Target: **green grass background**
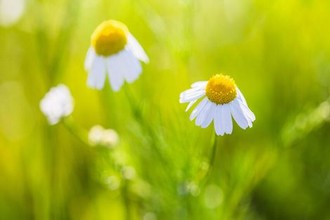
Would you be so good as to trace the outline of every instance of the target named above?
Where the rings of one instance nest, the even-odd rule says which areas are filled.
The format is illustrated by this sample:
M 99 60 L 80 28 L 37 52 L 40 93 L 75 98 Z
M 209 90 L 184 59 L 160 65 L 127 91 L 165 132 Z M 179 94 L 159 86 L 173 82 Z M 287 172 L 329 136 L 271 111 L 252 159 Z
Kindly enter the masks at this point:
M 141 219 L 145 220 L 166 219 L 246 219 L 250 220 L 277 219 L 330 219 L 330 105 L 329 101 L 330 71 L 330 2 L 325 0 L 276 0 L 272 1 L 254 0 L 119 0 L 28 0 L 21 19 L 14 25 L 0 29 L 0 219 Z M 189 113 L 184 112 L 185 105 L 179 104 L 179 94 L 195 81 L 206 80 L 215 73 L 226 73 L 233 77 L 246 98 L 257 119 L 251 129 L 242 130 L 235 124 L 233 134 L 218 138 L 217 152 L 214 165 L 209 176 L 203 177 L 207 171 L 214 131 L 212 126 L 206 129 L 199 128 L 189 121 Z M 108 84 L 103 91 L 90 90 L 86 85 L 87 74 L 82 66 L 90 43 L 90 35 L 98 24 L 108 18 L 123 21 L 149 54 L 150 63 L 143 66 L 143 73 L 135 83 L 126 85 L 117 93 L 112 92 Z M 62 123 L 50 127 L 39 109 L 39 103 L 48 89 L 62 82 L 70 88 L 75 101 L 75 108 L 72 116 L 75 126 L 86 131 L 96 124 L 117 130 L 121 143 L 114 149 L 89 146 L 79 140 Z M 121 173 L 126 166 L 136 169 L 135 179 L 125 179 Z M 119 182 L 118 189 L 109 187 L 109 175 Z

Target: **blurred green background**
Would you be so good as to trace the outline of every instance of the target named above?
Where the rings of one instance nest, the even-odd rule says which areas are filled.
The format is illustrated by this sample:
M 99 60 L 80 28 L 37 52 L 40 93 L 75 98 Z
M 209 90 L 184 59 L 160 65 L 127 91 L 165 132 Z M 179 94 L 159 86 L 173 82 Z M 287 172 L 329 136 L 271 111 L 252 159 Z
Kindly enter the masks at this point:
M 330 89 L 330 0 L 276 0 L 272 1 L 252 0 L 157 0 L 0 0 L 0 219 L 141 219 L 145 220 L 174 219 L 330 219 Z M 210 176 L 206 176 L 213 138 L 213 126 L 203 129 L 196 127 L 184 110 L 186 106 L 178 103 L 179 94 L 195 81 L 206 80 L 214 74 L 222 72 L 231 75 L 244 94 L 257 119 L 252 128 L 245 131 L 235 125 L 233 134 L 219 137 L 216 159 Z M 138 80 L 115 93 L 108 86 L 102 91 L 90 90 L 86 85 L 87 74 L 82 66 L 90 43 L 90 36 L 98 24 L 107 19 L 115 19 L 124 22 L 149 55 L 150 63 L 143 66 L 143 73 Z M 70 89 L 75 101 L 75 107 L 71 120 L 76 129 L 86 132 L 96 124 L 117 130 L 120 139 L 117 148 L 94 147 L 84 143 L 64 123 L 50 127 L 39 109 L 39 102 L 48 90 L 59 83 L 65 83 Z

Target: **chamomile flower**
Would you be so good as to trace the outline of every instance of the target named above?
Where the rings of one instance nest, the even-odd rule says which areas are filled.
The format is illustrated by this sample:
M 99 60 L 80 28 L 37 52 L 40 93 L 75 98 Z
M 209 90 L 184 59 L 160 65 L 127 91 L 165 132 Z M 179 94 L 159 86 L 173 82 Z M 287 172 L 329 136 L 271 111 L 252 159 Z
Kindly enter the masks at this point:
M 118 144 L 119 140 L 119 136 L 117 132 L 115 130 L 111 129 L 106 129 L 99 125 L 94 125 L 90 130 L 88 135 L 89 143 L 93 146 L 101 145 L 106 146 L 110 148 L 113 148 Z
M 190 121 L 195 119 L 195 124 L 203 128 L 208 127 L 213 120 L 215 130 L 217 135 L 231 134 L 233 129 L 232 117 L 242 129 L 246 129 L 248 127 L 252 127 L 252 123 L 255 119 L 255 114 L 250 110 L 244 97 L 232 78 L 226 75 L 220 74 L 216 74 L 207 81 L 200 81 L 192 84 L 192 88 L 185 91 L 180 94 L 180 103 L 189 103 L 186 109 L 187 112 L 198 99 L 203 98 L 202 100 L 192 112 L 190 116 Z
M 140 60 L 145 63 L 149 62 L 149 59 L 142 47 L 123 23 L 113 20 L 108 20 L 100 24 L 93 33 L 91 39 L 91 45 L 87 53 L 85 63 L 85 68 L 88 73 L 88 78 L 87 82 L 88 86 L 99 90 L 103 88 L 106 80 L 106 76 L 107 74 L 111 86 L 114 91 L 119 91 L 124 82 L 132 83 L 138 78 L 142 71 Z
M 40 103 L 40 108 L 44 115 L 47 117 L 49 124 L 53 125 L 57 124 L 60 120 L 62 118 L 71 114 L 73 110 L 73 99 L 71 95 L 70 91 L 67 86 L 61 84 L 57 86 L 52 88 L 51 88 L 49 92 L 44 96 Z

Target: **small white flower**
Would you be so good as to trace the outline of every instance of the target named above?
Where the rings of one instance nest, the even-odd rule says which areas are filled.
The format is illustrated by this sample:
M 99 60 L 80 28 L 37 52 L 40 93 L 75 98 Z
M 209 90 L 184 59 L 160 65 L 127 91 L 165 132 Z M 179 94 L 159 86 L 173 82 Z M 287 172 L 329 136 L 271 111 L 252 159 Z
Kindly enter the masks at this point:
M 85 68 L 88 73 L 87 85 L 98 90 L 103 89 L 106 78 L 106 74 L 108 74 L 108 78 L 111 86 L 114 91 L 119 91 L 125 80 L 126 82 L 132 83 L 138 78 L 142 71 L 142 68 L 139 60 L 148 63 L 149 59 L 142 47 L 129 31 L 123 23 L 113 20 L 109 20 L 100 24 L 93 33 L 91 39 L 91 46 L 88 51 L 85 62 Z
M 18 22 L 24 13 L 25 9 L 26 9 L 27 1 L 25 0 L 1 0 L 0 3 L 0 25 L 3 26 L 8 27 Z
M 58 123 L 61 118 L 67 116 L 71 114 L 73 110 L 73 99 L 71 95 L 70 91 L 67 86 L 61 84 L 57 86 L 52 88 L 51 88 L 49 92 L 44 96 L 40 103 L 40 108 L 43 113 L 47 118 L 50 124 L 53 125 Z
M 99 145 L 101 145 L 106 146 L 111 148 L 115 147 L 118 143 L 119 141 L 119 137 L 116 131 L 112 129 L 105 129 L 101 126 L 99 125 L 95 125 L 97 126 L 93 126 L 90 130 L 88 136 L 90 144 L 94 146 Z
M 185 91 L 180 94 L 180 103 L 189 103 L 186 109 L 186 111 L 199 99 L 203 97 L 203 99 L 192 112 L 190 116 L 190 120 L 194 120 L 196 117 L 195 124 L 203 128 L 208 127 L 214 120 L 214 127 L 217 135 L 231 134 L 233 129 L 232 116 L 237 123 L 242 129 L 246 129 L 248 127 L 252 127 L 252 123 L 255 119 L 255 116 L 249 108 L 243 95 L 236 85 L 233 79 L 226 75 L 216 74 L 207 81 L 200 81 L 192 84 L 192 88 Z

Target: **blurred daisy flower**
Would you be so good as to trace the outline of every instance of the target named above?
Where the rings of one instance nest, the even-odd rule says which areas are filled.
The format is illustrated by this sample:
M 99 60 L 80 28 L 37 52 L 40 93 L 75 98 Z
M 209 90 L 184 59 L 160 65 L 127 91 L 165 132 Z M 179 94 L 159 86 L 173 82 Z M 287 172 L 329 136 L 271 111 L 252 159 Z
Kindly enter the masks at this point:
M 94 125 L 90 130 L 88 135 L 89 143 L 93 146 L 101 145 L 106 146 L 110 148 L 114 148 L 119 142 L 119 136 L 115 130 L 111 129 L 106 129 L 99 125 Z
M 0 3 L 0 26 L 3 26 L 8 27 L 17 23 L 20 19 L 24 13 L 26 6 L 27 1 L 25 0 L 1 0 Z
M 220 74 L 216 74 L 207 81 L 200 81 L 192 84 L 192 88 L 185 91 L 180 94 L 180 103 L 189 103 L 186 109 L 186 111 L 199 99 L 203 97 L 203 99 L 192 112 L 190 116 L 190 120 L 194 120 L 196 117 L 195 124 L 198 126 L 205 128 L 209 126 L 213 119 L 214 123 L 214 127 L 217 135 L 231 134 L 233 129 L 232 116 L 237 123 L 242 129 L 246 129 L 248 127 L 252 127 L 252 123 L 255 119 L 255 114 L 250 110 L 244 97 L 232 78 L 227 75 Z
M 88 73 L 88 78 L 87 85 L 98 90 L 103 89 L 106 78 L 106 74 L 108 74 L 109 81 L 111 86 L 114 91 L 119 91 L 125 80 L 130 83 L 131 83 L 137 79 L 142 71 L 140 61 L 147 63 L 149 59 L 142 47 L 129 31 L 123 23 L 113 20 L 108 20 L 100 24 L 93 33 L 91 39 L 91 46 L 88 51 L 85 62 L 85 68 Z
M 73 110 L 73 99 L 71 95 L 70 91 L 67 86 L 61 84 L 57 86 L 52 88 L 51 88 L 49 92 L 44 96 L 40 103 L 40 108 L 44 115 L 47 117 L 49 124 L 53 125 L 57 124 L 60 120 L 62 118 L 71 114 Z

